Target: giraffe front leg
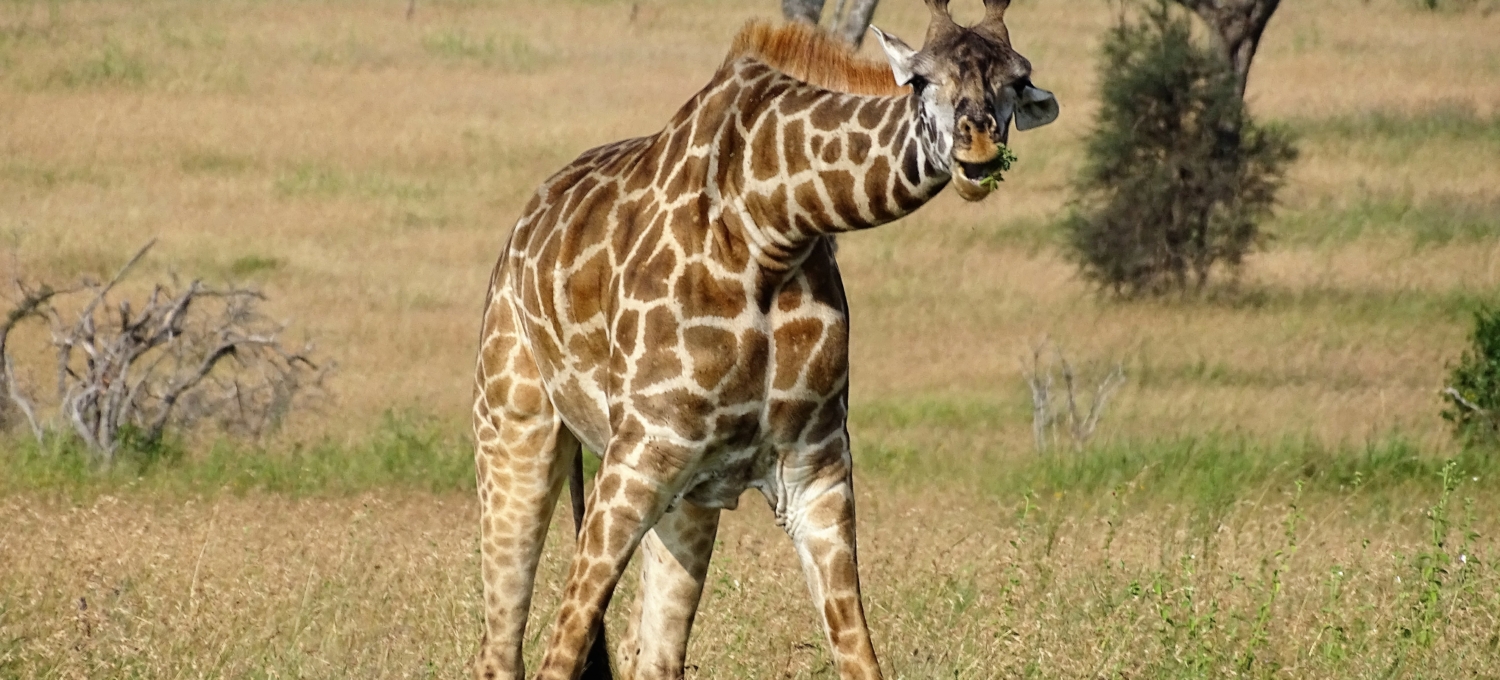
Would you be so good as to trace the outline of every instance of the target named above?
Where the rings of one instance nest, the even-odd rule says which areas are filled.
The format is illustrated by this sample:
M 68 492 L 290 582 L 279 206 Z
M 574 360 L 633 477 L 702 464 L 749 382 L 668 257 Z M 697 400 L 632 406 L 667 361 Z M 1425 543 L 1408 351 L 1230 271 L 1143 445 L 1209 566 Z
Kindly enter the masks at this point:
M 821 457 L 825 460 L 832 458 L 841 462 L 809 471 L 807 482 L 789 503 L 783 521 L 796 547 L 813 600 L 822 618 L 825 632 L 841 680 L 880 680 L 881 674 L 866 622 L 858 580 L 854 500 L 848 455 Z
M 702 592 L 715 541 L 720 513 L 718 509 L 702 508 L 684 501 L 664 515 L 641 542 L 641 586 L 629 633 L 618 648 L 624 677 L 633 680 L 678 680 L 683 678 L 687 644 Z
M 663 515 L 678 489 L 681 466 L 688 458 L 681 449 L 643 442 L 634 444 L 611 442 L 587 509 L 558 614 L 537 680 L 576 680 L 582 669 L 585 652 L 591 645 L 614 590 L 630 558 L 646 533 Z

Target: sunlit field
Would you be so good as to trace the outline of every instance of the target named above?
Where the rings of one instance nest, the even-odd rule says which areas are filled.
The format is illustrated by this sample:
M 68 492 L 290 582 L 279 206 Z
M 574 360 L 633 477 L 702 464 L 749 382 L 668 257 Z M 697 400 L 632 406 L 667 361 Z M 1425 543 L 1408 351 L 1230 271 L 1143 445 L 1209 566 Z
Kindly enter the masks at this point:
M 1284 4 L 1270 24 L 1251 75 L 1247 100 L 1258 120 L 1291 128 L 1301 147 L 1262 249 L 1200 295 L 1152 301 L 1116 301 L 1079 278 L 1056 229 L 1094 112 L 1095 49 L 1119 9 L 1114 3 L 1018 0 L 1006 16 L 1015 45 L 1064 106 L 1057 124 L 1011 137 L 1019 159 L 998 193 L 975 205 L 946 194 L 904 221 L 838 241 L 853 318 L 851 398 L 866 603 L 887 677 L 1500 677 L 1500 579 L 1491 567 L 1497 516 L 1494 454 L 1459 449 L 1438 413 L 1446 366 L 1461 353 L 1475 308 L 1500 301 L 1500 12 L 1494 1 L 1318 0 Z M 0 443 L 0 677 L 458 677 L 479 639 L 477 513 L 466 436 L 472 365 L 487 277 L 513 220 L 538 182 L 589 146 L 654 132 L 710 77 L 742 22 L 780 12 L 773 0 L 517 0 L 408 2 L 9 2 L 0 5 L 0 310 L 11 306 L 14 279 L 57 284 L 108 277 L 149 239 L 158 243 L 130 279 L 137 288 L 175 277 L 255 286 L 269 296 L 264 309 L 337 365 L 327 399 L 263 443 L 231 442 L 208 432 L 177 443 L 181 459 L 90 471 L 67 441 L 33 445 L 19 429 Z M 790 546 L 753 495 L 727 518 L 689 658 L 688 678 L 830 677 L 833 673 Z M 1045 338 L 1093 381 L 1118 363 L 1127 377 L 1086 448 L 1036 453 L 1023 363 Z M 534 669 L 571 543 L 559 526 L 544 563 L 528 657 Z M 46 396 L 55 380 L 41 324 L 14 334 L 23 384 Z M 874 23 L 918 43 L 928 14 L 917 0 L 883 0 Z M 979 2 L 957 1 L 959 20 L 979 18 Z

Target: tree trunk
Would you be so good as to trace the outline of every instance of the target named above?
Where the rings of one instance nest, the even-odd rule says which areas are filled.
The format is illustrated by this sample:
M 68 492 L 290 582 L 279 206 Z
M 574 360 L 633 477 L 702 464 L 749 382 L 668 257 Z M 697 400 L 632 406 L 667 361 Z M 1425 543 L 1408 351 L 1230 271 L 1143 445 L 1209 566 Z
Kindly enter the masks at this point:
M 816 25 L 820 20 L 825 0 L 780 0 L 784 17 L 789 21 L 799 21 Z
M 1263 32 L 1272 15 L 1277 8 L 1280 0 L 1175 0 L 1202 18 L 1219 36 L 1221 44 L 1236 76 L 1236 83 L 1239 96 L 1243 99 L 1252 60 Z
M 839 0 L 828 23 L 831 32 L 852 45 L 857 49 L 861 44 L 879 0 Z M 826 0 L 781 0 L 782 11 L 786 20 L 817 25 L 821 20 Z
M 835 33 L 857 49 L 861 44 L 873 16 L 878 0 L 851 0 L 848 4 L 847 11 L 840 17 L 835 17 Z

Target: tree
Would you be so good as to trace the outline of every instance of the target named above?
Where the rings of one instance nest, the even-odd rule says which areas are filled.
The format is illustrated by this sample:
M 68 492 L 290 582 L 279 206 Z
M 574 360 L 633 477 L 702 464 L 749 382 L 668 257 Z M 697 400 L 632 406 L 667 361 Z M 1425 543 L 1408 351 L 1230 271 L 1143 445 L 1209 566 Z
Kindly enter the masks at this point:
M 1257 126 L 1245 110 L 1240 93 L 1241 82 L 1222 53 L 1194 42 L 1188 17 L 1172 10 L 1167 0 L 1156 0 L 1144 6 L 1139 22 L 1124 19 L 1107 36 L 1101 49 L 1101 106 L 1095 127 L 1088 138 L 1084 171 L 1074 185 L 1075 200 L 1063 228 L 1085 276 L 1116 292 L 1129 295 L 1201 288 L 1217 264 L 1236 270 L 1245 255 L 1261 240 L 1257 222 L 1268 215 L 1289 162 L 1297 155 L 1288 132 Z
M 829 20 L 829 28 L 834 34 L 858 48 L 861 44 L 879 0 L 839 0 Z M 825 0 L 782 0 L 781 4 L 784 17 L 789 21 L 798 21 L 818 25 L 825 6 Z
M 1243 100 L 1250 67 L 1260 39 L 1272 15 L 1279 5 L 1279 0 L 1175 0 L 1196 14 L 1218 35 L 1220 45 L 1229 61 L 1236 78 L 1237 94 Z

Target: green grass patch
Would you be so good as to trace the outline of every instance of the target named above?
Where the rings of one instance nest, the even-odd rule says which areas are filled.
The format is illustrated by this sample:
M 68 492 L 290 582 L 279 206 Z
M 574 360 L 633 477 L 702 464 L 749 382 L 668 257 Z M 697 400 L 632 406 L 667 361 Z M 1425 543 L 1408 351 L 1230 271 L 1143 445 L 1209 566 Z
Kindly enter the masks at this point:
M 111 182 L 109 177 L 87 168 L 67 168 L 36 164 L 21 160 L 12 160 L 0 166 L 0 180 L 24 184 L 48 190 L 62 186 L 83 184 L 106 188 Z
M 1376 110 L 1349 115 L 1318 119 L 1303 119 L 1291 121 L 1292 128 L 1308 141 L 1365 142 L 1377 139 L 1402 145 L 1413 145 L 1434 140 L 1464 141 L 1500 145 L 1500 117 L 1480 115 L 1470 103 L 1446 102 L 1421 111 L 1411 112 Z
M 284 261 L 278 258 L 258 255 L 247 255 L 238 258 L 231 262 L 228 269 L 230 274 L 236 277 L 245 277 L 277 270 L 284 266 Z
M 147 79 L 147 68 L 144 61 L 112 41 L 107 41 L 99 51 L 76 62 L 57 66 L 47 76 L 46 83 L 69 88 L 100 87 L 135 87 L 144 85 Z
M 1259 439 L 1237 434 L 1215 433 L 1156 440 L 1102 442 L 1083 451 L 994 459 L 978 456 L 971 460 L 934 460 L 930 454 L 908 446 L 888 445 L 876 435 L 854 445 L 857 469 L 899 483 L 972 485 L 978 493 L 1001 498 L 1017 498 L 1029 494 L 1056 497 L 1098 498 L 1109 491 L 1125 488 L 1158 502 L 1220 507 L 1300 486 L 1310 493 L 1340 494 L 1375 494 L 1407 489 L 1425 489 L 1440 481 L 1444 466 L 1452 461 L 1456 470 L 1477 486 L 1493 487 L 1500 470 L 1500 455 L 1475 448 L 1450 458 L 1432 455 L 1398 432 L 1359 443 L 1328 445 L 1309 438 Z
M 441 230 L 453 223 L 453 218 L 439 207 L 430 207 L 423 209 L 416 209 L 402 210 L 390 218 L 390 225 L 393 230 L 400 231 L 412 231 Z
M 253 158 L 246 156 L 215 151 L 197 151 L 183 155 L 178 165 L 182 171 L 189 174 L 237 174 L 253 168 L 256 164 Z
M 1308 438 L 1260 439 L 1238 434 L 1219 433 L 1154 440 L 1102 442 L 1077 453 L 1064 450 L 1044 456 L 1026 455 L 952 457 L 892 441 L 878 432 L 863 432 L 855 444 L 856 468 L 864 475 L 898 485 L 967 489 L 986 497 L 1015 499 L 1030 494 L 1054 498 L 1096 498 L 1123 487 L 1155 502 L 1219 508 L 1300 485 L 1312 494 L 1370 494 L 1426 488 L 1440 479 L 1444 465 L 1451 461 L 1471 486 L 1493 487 L 1500 476 L 1500 455 L 1474 448 L 1449 459 L 1430 454 L 1399 432 L 1358 443 L 1327 445 Z M 301 496 L 339 496 L 375 490 L 466 491 L 474 489 L 473 446 L 466 435 L 426 418 L 389 413 L 366 439 L 351 443 L 324 441 L 273 449 L 221 441 L 193 454 L 183 443 L 172 441 L 147 449 L 126 446 L 112 466 L 94 465 L 75 438 L 55 436 L 42 444 L 13 436 L 0 456 L 0 493 L 51 492 L 82 496 L 130 490 L 173 495 L 262 492 Z M 980 428 L 1006 406 L 977 403 L 941 407 L 935 403 L 904 413 L 924 426 Z M 598 457 L 587 453 L 584 467 L 591 476 L 598 468 Z M 901 412 L 863 409 L 863 419 Z
M 305 163 L 296 166 L 279 174 L 274 183 L 275 193 L 283 197 L 322 196 L 336 196 L 348 190 L 350 181 L 346 174 L 334 168 L 317 164 Z
M 63 435 L 39 444 L 29 439 L 11 438 L 0 455 L 0 492 L 37 491 L 81 495 L 130 490 L 152 493 L 211 494 L 219 492 L 241 493 L 257 491 L 299 496 L 318 495 L 343 495 L 379 489 L 405 489 L 437 492 L 474 489 L 473 446 L 465 435 L 424 417 L 388 413 L 366 440 L 350 443 L 327 441 L 293 445 L 285 450 L 218 441 L 199 454 L 189 454 L 181 442 L 170 442 L 153 450 L 141 451 L 127 447 L 110 467 L 93 464 L 77 440 Z
M 966 251 L 977 248 L 1000 250 L 1015 248 L 1023 250 L 1030 256 L 1035 256 L 1042 252 L 1062 248 L 1065 244 L 1065 237 L 1058 221 L 1038 218 L 1021 217 L 1007 219 L 1003 218 L 971 225 L 961 230 L 954 230 L 957 245 Z
M 1500 299 L 1500 289 L 1464 287 L 1432 290 L 1412 288 L 1377 289 L 1316 284 L 1303 287 L 1291 287 L 1268 285 L 1243 285 L 1232 290 L 1216 291 L 1208 303 L 1258 312 L 1316 312 L 1319 320 L 1336 324 L 1367 323 L 1388 326 L 1399 322 L 1422 325 L 1439 321 L 1460 323 L 1468 319 L 1480 306 Z
M 1494 239 L 1500 232 L 1500 197 L 1475 197 L 1455 195 L 1437 195 L 1418 200 L 1409 195 L 1395 196 L 1366 194 L 1352 203 L 1340 205 L 1327 204 L 1307 210 L 1283 213 L 1267 229 L 1279 243 L 1322 246 L 1343 244 L 1368 236 L 1404 239 L 1409 241 L 1414 249 L 1458 243 L 1475 243 Z
M 377 173 L 352 174 L 335 167 L 314 163 L 301 163 L 280 173 L 273 182 L 273 191 L 282 198 L 332 198 L 349 195 L 371 198 L 382 198 L 405 202 L 431 200 L 438 195 L 438 188 L 431 182 L 401 180 Z
M 517 36 L 498 37 L 494 35 L 474 36 L 462 30 L 448 29 L 427 34 L 422 40 L 422 47 L 429 55 L 450 61 L 470 63 L 511 72 L 527 73 L 539 70 L 552 61 L 550 57 L 523 37 Z
M 1272 487 L 1289 487 L 1300 481 L 1310 491 L 1348 492 L 1358 489 L 1390 488 L 1411 483 L 1425 485 L 1438 479 L 1448 459 L 1425 454 L 1415 443 L 1396 433 L 1361 444 L 1329 446 L 1309 439 L 1289 438 L 1278 441 L 1265 441 L 1227 433 L 1156 441 L 1107 443 L 1078 455 L 1059 455 L 1039 460 L 1016 473 L 1009 483 L 1043 491 L 1096 492 L 1129 483 L 1169 499 L 1230 502 Z M 1495 462 L 1475 452 L 1459 456 L 1459 465 L 1464 471 L 1493 476 Z

